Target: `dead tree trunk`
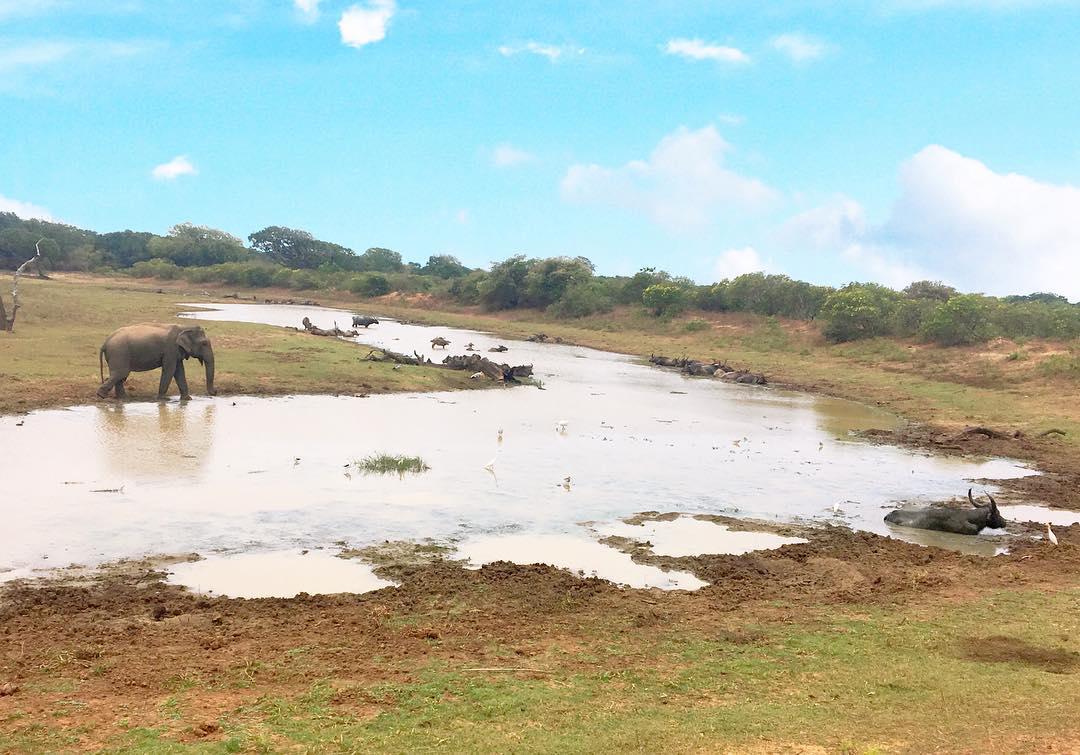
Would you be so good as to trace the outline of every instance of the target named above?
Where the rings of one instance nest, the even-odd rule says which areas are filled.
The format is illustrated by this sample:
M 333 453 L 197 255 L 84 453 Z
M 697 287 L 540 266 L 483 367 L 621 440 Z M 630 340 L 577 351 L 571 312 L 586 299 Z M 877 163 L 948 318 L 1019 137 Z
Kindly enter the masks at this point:
M 17 268 L 13 277 L 12 300 L 12 308 L 10 317 L 7 317 L 3 306 L 2 297 L 0 297 L 0 330 L 4 330 L 8 332 L 13 332 L 17 314 L 20 307 L 19 299 L 18 295 L 19 279 L 25 269 L 31 264 L 37 262 L 40 270 L 40 260 L 41 256 L 40 243 L 46 239 L 43 238 L 38 240 L 35 245 L 36 254 Z

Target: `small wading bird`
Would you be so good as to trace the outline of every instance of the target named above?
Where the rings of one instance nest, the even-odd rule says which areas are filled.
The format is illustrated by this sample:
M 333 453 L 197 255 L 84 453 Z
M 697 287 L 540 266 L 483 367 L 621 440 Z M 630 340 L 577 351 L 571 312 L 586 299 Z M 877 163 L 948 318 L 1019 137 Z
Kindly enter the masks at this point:
M 571 477 L 567 475 L 564 479 L 562 486 L 565 490 L 569 491 L 571 488 Z
M 481 379 L 485 376 L 483 372 L 475 372 L 469 376 L 470 381 L 471 380 L 476 380 Z
M 1051 544 L 1056 545 L 1058 544 L 1058 540 L 1055 533 L 1052 531 L 1049 521 L 1046 526 L 1046 535 Z
M 834 502 L 832 506 L 832 513 L 837 516 L 840 512 L 840 506 L 838 502 Z
M 567 420 L 560 420 L 556 422 L 555 428 L 557 432 L 564 434 L 566 433 L 568 422 Z
M 502 444 L 503 438 L 503 429 L 499 428 L 497 432 L 497 441 Z

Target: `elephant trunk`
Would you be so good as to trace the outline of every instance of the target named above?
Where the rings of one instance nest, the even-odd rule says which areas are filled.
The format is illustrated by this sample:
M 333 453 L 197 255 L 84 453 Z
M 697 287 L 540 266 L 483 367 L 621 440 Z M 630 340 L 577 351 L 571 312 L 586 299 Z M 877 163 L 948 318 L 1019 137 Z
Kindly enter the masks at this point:
M 205 368 L 206 384 L 207 393 L 210 395 L 215 395 L 214 381 L 215 367 L 214 354 L 211 346 L 208 344 L 204 353 L 203 358 Z

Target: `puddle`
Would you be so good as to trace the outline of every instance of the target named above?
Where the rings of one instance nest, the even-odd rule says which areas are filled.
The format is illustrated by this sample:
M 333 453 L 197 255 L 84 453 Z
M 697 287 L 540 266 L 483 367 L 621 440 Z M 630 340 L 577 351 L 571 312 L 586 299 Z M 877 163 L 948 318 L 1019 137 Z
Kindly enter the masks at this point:
M 1022 505 L 1003 505 L 998 508 L 1007 522 L 1017 522 L 1028 521 L 1043 524 L 1059 525 L 1064 527 L 1080 522 L 1080 511 L 1073 511 L 1057 509 L 1034 505 L 1020 504 Z
M 1033 472 L 1008 461 L 943 458 L 847 438 L 842 427 L 889 426 L 895 418 L 859 404 L 707 379 L 692 379 L 621 356 L 572 346 L 509 341 L 470 331 L 414 326 L 383 319 L 358 339 L 435 356 L 429 340 L 439 334 L 451 341 L 450 354 L 472 341 L 483 352 L 498 342 L 510 347 L 501 357 L 512 363 L 531 363 L 547 388 L 355 397 L 197 397 L 191 402 L 100 404 L 30 413 L 17 424 L 0 417 L 4 495 L 0 503 L 0 572 L 102 562 L 160 552 L 270 551 L 309 548 L 346 540 L 351 548 L 389 541 L 467 540 L 513 529 L 515 533 L 572 532 L 580 521 L 616 522 L 642 510 L 678 511 L 788 522 L 829 522 L 895 536 L 882 519 L 897 501 L 931 501 L 964 494 L 970 479 L 1023 476 Z M 227 304 L 198 318 L 296 325 L 305 314 L 321 328 L 348 322 L 346 312 L 309 307 Z M 349 462 L 376 453 L 419 455 L 432 469 L 407 479 L 347 474 Z M 144 396 L 156 389 L 156 375 L 133 376 Z M 228 351 L 217 356 L 227 371 Z
M 566 534 L 512 534 L 483 536 L 463 542 L 458 547 L 458 556 L 466 558 L 476 567 L 496 561 L 507 561 L 518 564 L 546 564 L 590 576 L 600 577 L 619 584 L 639 588 L 658 588 L 668 590 L 696 590 L 708 584 L 691 574 L 678 571 L 665 571 L 657 567 L 635 563 L 628 555 L 586 537 Z
M 311 594 L 365 593 L 395 584 L 377 577 L 368 565 L 322 553 L 310 552 L 304 555 L 297 551 L 279 551 L 212 556 L 199 561 L 183 563 L 171 567 L 167 582 L 187 587 L 194 592 L 239 598 L 293 597 L 302 591 Z
M 1008 552 L 1008 548 L 997 539 L 1006 534 L 1007 530 L 998 530 L 984 529 L 978 536 L 967 536 L 935 531 L 887 525 L 888 534 L 898 539 L 924 546 L 931 546 L 951 550 L 970 555 L 987 556 L 1001 555 Z
M 723 525 L 690 517 L 681 517 L 668 521 L 651 521 L 638 525 L 619 523 L 602 527 L 603 536 L 613 535 L 650 543 L 652 552 L 658 556 L 682 557 L 709 554 L 739 555 L 754 551 L 775 549 L 787 544 L 807 542 L 801 538 L 780 536 L 772 533 L 749 531 L 733 531 Z

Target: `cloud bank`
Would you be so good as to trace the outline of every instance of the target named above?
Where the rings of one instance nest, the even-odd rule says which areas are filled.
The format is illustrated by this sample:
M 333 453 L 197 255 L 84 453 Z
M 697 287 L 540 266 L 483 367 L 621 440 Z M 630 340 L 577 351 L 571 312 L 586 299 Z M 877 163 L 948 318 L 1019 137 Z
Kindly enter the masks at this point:
M 385 38 L 390 21 L 397 10 L 394 0 L 371 0 L 365 5 L 353 5 L 343 12 L 338 23 L 342 43 L 358 49 L 381 40 Z

